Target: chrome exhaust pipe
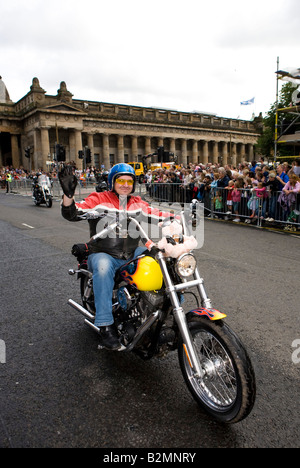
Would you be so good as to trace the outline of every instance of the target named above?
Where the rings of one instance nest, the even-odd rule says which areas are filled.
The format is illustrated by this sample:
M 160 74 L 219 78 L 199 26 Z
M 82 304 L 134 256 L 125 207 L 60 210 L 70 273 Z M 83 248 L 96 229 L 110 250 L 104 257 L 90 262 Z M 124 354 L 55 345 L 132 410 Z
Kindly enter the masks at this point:
M 131 351 L 144 334 L 161 315 L 161 310 L 157 310 L 149 316 L 145 322 L 141 325 L 137 331 L 135 336 L 131 342 L 126 346 L 122 345 L 119 351 Z M 69 298 L 68 303 L 69 305 L 86 317 L 85 323 L 91 327 L 95 331 L 98 333 L 100 332 L 100 328 L 94 325 L 93 320 L 94 322 L 94 317 L 89 311 L 79 304 L 73 300 Z
M 83 315 L 88 319 L 92 321 L 94 321 L 94 315 L 92 315 L 89 311 L 79 304 L 73 300 L 71 299 L 69 299 L 68 302 L 68 304 Z
M 95 331 L 98 333 L 100 333 L 100 328 L 96 326 L 91 322 L 87 319 L 86 318 L 84 322 L 88 325 Z

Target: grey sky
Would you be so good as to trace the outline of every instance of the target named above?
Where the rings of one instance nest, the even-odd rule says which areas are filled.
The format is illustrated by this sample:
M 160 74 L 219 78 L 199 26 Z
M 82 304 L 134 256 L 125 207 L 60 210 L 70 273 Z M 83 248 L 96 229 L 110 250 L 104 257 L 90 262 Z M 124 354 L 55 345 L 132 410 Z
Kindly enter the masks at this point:
M 162 107 L 184 111 L 205 111 L 228 117 L 251 118 L 252 113 L 267 112 L 276 97 L 276 60 L 279 55 L 281 68 L 300 66 L 299 42 L 300 3 L 296 0 L 253 0 L 246 2 L 235 0 L 220 1 L 182 0 L 153 0 L 149 3 L 139 0 L 65 0 L 46 2 L 42 0 L 11 0 L 1 5 L 0 28 L 0 72 L 13 101 L 17 101 L 29 91 L 33 76 L 39 77 L 40 85 L 50 94 L 56 94 L 60 82 L 65 81 L 74 98 L 146 106 Z M 255 104 L 251 106 L 240 106 L 240 102 L 255 97 Z

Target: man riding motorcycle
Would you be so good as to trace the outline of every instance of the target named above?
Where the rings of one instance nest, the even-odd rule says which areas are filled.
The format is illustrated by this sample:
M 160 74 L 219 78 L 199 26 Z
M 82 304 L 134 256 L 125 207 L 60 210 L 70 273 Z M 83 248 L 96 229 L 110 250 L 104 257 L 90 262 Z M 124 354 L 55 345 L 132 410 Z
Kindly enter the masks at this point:
M 62 216 L 69 221 L 80 221 L 80 215 L 89 210 L 102 208 L 104 212 L 109 213 L 117 217 L 123 228 L 113 237 L 108 237 L 98 240 L 89 246 L 88 267 L 93 274 L 93 284 L 96 312 L 94 324 L 100 328 L 100 335 L 103 346 L 108 349 L 120 349 L 120 344 L 114 324 L 112 312 L 112 296 L 114 284 L 114 278 L 116 271 L 130 259 L 134 258 L 145 251 L 145 247 L 138 247 L 140 237 L 136 235 L 132 236 L 128 231 L 127 216 L 134 217 L 140 215 L 149 220 L 149 218 L 157 222 L 165 218 L 174 217 L 172 213 L 164 212 L 152 207 L 138 196 L 131 195 L 135 189 L 136 178 L 134 169 L 129 164 L 121 163 L 112 167 L 108 176 L 108 191 L 91 193 L 83 202 L 77 203 L 74 199 L 74 194 L 77 183 L 76 177 L 71 166 L 66 166 L 59 172 L 59 180 L 64 193 L 62 204 Z M 90 236 L 96 235 L 96 223 L 90 223 Z
M 50 188 L 52 185 L 51 181 L 48 175 L 43 171 L 41 172 L 37 172 L 35 176 L 33 178 L 33 194 L 34 198 L 38 199 L 40 195 L 41 197 L 42 195 L 41 186 L 44 185 Z

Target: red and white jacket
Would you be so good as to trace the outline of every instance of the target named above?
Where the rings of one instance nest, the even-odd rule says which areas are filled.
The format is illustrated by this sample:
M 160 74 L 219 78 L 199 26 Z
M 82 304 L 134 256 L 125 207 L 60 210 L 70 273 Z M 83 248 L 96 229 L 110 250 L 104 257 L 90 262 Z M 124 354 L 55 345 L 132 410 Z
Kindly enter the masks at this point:
M 170 217 L 174 217 L 173 213 L 160 211 L 158 208 L 152 207 L 138 196 L 120 197 L 114 192 L 110 191 L 100 192 L 92 192 L 84 201 L 74 203 L 70 206 L 66 207 L 62 204 L 62 216 L 69 221 L 81 221 L 80 215 L 90 211 L 96 210 L 104 213 L 111 214 L 117 219 L 127 217 L 138 218 L 139 221 L 152 220 L 156 223 Z M 122 236 L 113 238 L 109 237 L 99 240 L 92 248 L 92 252 L 105 252 L 117 258 L 127 258 L 131 256 L 138 245 L 140 238 L 132 237 L 130 235 L 124 236 L 124 231 Z M 96 232 L 96 227 L 98 220 L 89 221 L 90 227 L 90 235 L 93 236 Z
M 139 196 L 129 196 L 126 201 L 127 201 L 126 208 L 122 207 L 122 198 L 119 198 L 115 192 L 109 191 L 99 193 L 95 192 L 91 193 L 83 202 L 75 203 L 79 215 L 90 210 L 100 209 L 104 211 L 115 213 L 120 212 L 124 212 L 124 208 L 129 216 L 135 217 L 140 214 L 143 216 L 150 217 L 157 220 L 161 220 L 168 217 L 173 216 L 169 213 L 160 211 L 158 208 L 152 207 Z

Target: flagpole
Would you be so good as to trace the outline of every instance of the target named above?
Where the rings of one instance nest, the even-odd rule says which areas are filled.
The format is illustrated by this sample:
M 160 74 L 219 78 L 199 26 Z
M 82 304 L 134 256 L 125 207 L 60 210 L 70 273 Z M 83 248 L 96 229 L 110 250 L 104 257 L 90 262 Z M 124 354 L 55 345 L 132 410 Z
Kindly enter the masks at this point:
M 277 154 L 277 148 L 278 130 L 278 96 L 279 92 L 278 79 L 278 72 L 276 75 L 276 105 L 275 124 L 275 133 L 274 152 L 274 161 L 276 164 Z M 279 70 L 279 57 L 277 57 L 277 73 Z

